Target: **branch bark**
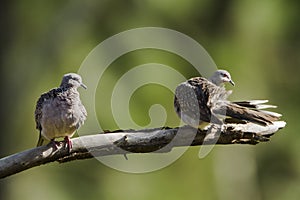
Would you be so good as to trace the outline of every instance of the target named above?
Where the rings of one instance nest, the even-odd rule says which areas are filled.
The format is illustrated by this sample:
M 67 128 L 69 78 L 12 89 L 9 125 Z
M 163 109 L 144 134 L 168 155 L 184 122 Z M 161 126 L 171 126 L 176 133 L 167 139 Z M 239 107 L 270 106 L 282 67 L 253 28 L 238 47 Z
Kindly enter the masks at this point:
M 209 144 L 249 144 L 253 145 L 262 142 L 266 142 L 278 130 L 285 126 L 285 122 L 279 121 L 271 125 L 265 126 L 256 125 L 251 123 L 245 124 L 225 124 L 220 132 L 215 134 L 211 133 L 207 135 L 207 131 L 205 131 L 187 126 L 172 128 L 165 127 L 159 128 L 139 130 L 121 130 L 110 132 L 106 132 L 102 134 L 83 136 L 72 139 L 73 147 L 70 153 L 63 142 L 60 142 L 57 149 L 51 144 L 31 149 L 8 156 L 0 159 L 0 179 L 20 172 L 36 166 L 56 161 L 62 163 L 74 160 L 92 158 L 98 156 L 105 156 L 118 154 L 123 155 L 134 153 L 163 153 L 171 151 L 173 147 L 186 146 L 195 146 Z

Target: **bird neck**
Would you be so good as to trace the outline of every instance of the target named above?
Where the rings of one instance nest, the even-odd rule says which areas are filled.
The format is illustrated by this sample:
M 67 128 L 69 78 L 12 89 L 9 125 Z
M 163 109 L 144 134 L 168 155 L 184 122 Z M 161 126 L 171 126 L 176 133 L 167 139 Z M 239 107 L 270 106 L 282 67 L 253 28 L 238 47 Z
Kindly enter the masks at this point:
M 218 79 L 213 76 L 208 79 L 208 80 L 214 84 L 218 86 L 222 86 L 223 82 L 222 81 Z

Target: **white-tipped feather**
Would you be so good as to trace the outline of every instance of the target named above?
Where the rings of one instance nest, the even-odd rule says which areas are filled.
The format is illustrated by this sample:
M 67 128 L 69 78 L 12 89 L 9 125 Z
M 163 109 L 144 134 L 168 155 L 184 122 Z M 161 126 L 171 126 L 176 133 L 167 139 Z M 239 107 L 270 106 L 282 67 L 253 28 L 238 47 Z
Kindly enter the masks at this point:
M 247 100 L 243 101 L 237 101 L 234 103 L 241 104 L 256 105 L 263 104 L 269 102 L 267 101 L 269 100 Z
M 268 102 L 268 100 L 250 100 L 248 101 L 250 105 L 254 105 L 263 104 Z
M 277 108 L 277 106 L 273 105 L 269 105 L 263 104 L 265 105 L 256 105 L 256 109 L 264 109 L 273 108 Z
M 272 125 L 274 125 L 279 129 L 284 128 L 286 126 L 286 122 L 284 121 L 276 121 L 272 123 L 274 124 Z
M 266 114 L 267 114 L 280 118 L 282 115 L 278 113 L 270 111 L 261 110 L 261 112 L 265 113 Z

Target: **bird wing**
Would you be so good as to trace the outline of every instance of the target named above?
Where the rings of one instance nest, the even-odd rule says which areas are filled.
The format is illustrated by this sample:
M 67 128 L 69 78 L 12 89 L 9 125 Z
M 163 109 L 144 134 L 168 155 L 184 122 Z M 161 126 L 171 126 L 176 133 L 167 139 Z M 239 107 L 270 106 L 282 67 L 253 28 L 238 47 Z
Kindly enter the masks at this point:
M 35 114 L 36 130 L 37 128 L 40 132 L 42 129 L 41 125 L 42 111 L 43 105 L 44 103 L 49 97 L 48 93 L 45 93 L 41 95 L 36 104 Z
M 87 112 L 84 106 L 81 102 L 80 100 L 79 109 L 81 113 L 80 118 L 77 122 L 76 127 L 76 129 L 78 129 L 83 125 L 85 120 L 86 120 L 87 116 Z
M 175 95 L 174 105 L 176 109 L 177 114 L 181 117 L 184 122 L 191 124 L 191 122 L 198 124 L 202 121 L 209 122 L 212 120 L 216 123 L 220 122 L 219 121 L 212 111 L 212 108 L 222 99 L 227 99 L 228 93 L 223 87 L 219 87 L 215 85 L 206 79 L 202 77 L 196 77 L 188 80 L 182 83 L 176 88 Z M 183 119 L 187 117 L 189 119 Z
M 200 121 L 200 117 L 201 115 L 203 121 L 208 121 L 208 116 L 210 116 L 210 112 L 205 102 L 207 101 L 203 99 L 205 95 L 201 89 L 200 87 L 199 89 L 195 80 L 190 79 L 178 85 L 175 91 L 175 97 L 174 102 L 175 110 L 179 117 L 186 123 L 193 126 L 198 126 Z
M 37 146 L 41 146 L 44 140 L 42 134 L 41 136 L 42 127 L 41 125 L 42 113 L 43 115 L 42 110 L 45 103 L 46 102 L 62 93 L 62 89 L 58 88 L 53 88 L 55 89 L 52 89 L 48 92 L 42 94 L 38 100 L 36 104 L 35 115 L 36 129 L 40 130 L 39 131 L 39 137 Z
M 197 98 L 198 105 L 197 105 L 199 110 L 200 116 L 200 120 L 208 122 L 210 122 L 211 116 L 211 112 L 209 103 L 210 95 L 209 89 L 210 87 L 210 83 L 205 78 L 201 77 L 196 77 L 191 79 L 190 79 L 187 81 L 193 88 Z
M 41 131 L 42 129 L 41 124 L 42 114 L 42 110 L 45 102 L 54 97 L 57 89 L 56 87 L 55 89 L 53 89 L 48 92 L 42 94 L 38 100 L 36 104 L 35 115 L 36 129 L 40 130 Z

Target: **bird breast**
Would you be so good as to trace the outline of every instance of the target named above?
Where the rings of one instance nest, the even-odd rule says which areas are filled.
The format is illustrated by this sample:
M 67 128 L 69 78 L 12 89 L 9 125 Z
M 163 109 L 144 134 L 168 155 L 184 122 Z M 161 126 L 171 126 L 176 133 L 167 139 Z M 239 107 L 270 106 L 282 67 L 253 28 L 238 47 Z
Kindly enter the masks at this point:
M 49 140 L 60 137 L 70 136 L 71 137 L 75 132 L 83 123 L 85 119 L 85 114 L 82 112 L 81 105 L 82 107 L 79 97 L 75 98 L 74 97 L 70 98 L 59 98 L 49 99 L 48 102 L 45 102 L 42 109 L 42 113 L 43 113 L 41 121 L 42 131 L 42 135 Z

